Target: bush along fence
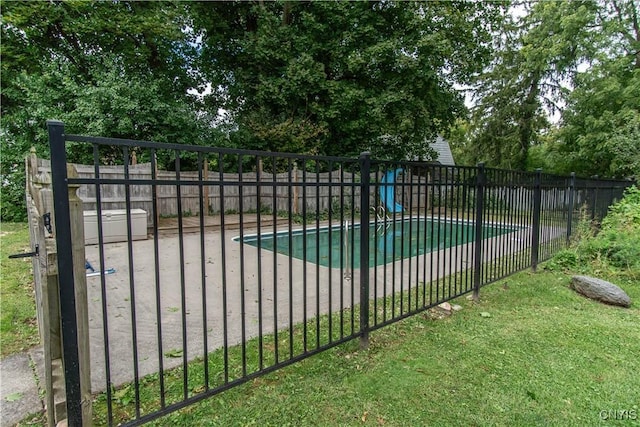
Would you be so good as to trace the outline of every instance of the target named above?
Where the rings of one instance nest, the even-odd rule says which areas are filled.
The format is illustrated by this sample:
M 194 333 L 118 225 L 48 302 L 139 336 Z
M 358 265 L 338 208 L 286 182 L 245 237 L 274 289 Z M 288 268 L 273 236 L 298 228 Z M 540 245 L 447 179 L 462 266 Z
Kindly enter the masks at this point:
M 63 362 L 66 406 L 58 404 L 51 425 L 64 413 L 70 425 L 108 424 L 139 425 L 354 338 L 367 348 L 369 332 L 470 292 L 477 298 L 482 286 L 518 271 L 533 267 L 566 246 L 582 214 L 598 220 L 632 182 L 586 179 L 487 168 L 446 166 L 425 162 L 392 162 L 373 159 L 365 152 L 358 158 L 315 156 L 191 146 L 65 134 L 63 123 L 52 121 L 48 124 L 51 150 L 50 164 L 31 157 L 28 161 L 42 184 L 35 191 L 46 191 L 49 203 L 29 211 L 35 234 L 50 240 L 47 251 L 57 255 L 49 260 L 58 294 L 46 303 L 54 306 L 40 323 L 62 337 L 58 352 Z M 91 168 L 80 173 L 66 161 L 81 152 L 94 159 Z M 157 158 L 173 158 L 173 171 L 158 171 Z M 133 156 L 150 162 L 144 175 L 131 163 Z M 40 231 L 47 223 L 43 209 L 52 219 L 48 231 Z M 159 214 L 169 204 L 173 214 Z M 188 165 L 194 172 L 182 171 Z

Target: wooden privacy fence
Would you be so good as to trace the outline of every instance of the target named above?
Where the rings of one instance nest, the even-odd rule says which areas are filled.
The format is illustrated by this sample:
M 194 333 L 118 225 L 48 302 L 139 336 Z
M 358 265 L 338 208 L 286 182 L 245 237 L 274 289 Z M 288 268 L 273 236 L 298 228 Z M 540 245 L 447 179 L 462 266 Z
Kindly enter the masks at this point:
M 273 174 L 261 171 L 246 172 L 242 174 L 209 171 L 206 163 L 202 171 L 181 171 L 178 175 L 175 171 L 159 170 L 153 171 L 151 163 L 129 165 L 128 170 L 130 180 L 151 180 L 155 174 L 155 180 L 172 181 L 177 184 L 154 186 L 159 217 L 174 217 L 178 215 L 178 206 L 182 205 L 182 216 L 213 215 L 220 213 L 238 213 L 241 205 L 244 212 L 254 212 L 260 210 L 274 211 L 274 199 L 276 212 L 287 211 L 291 202 L 293 214 L 303 213 L 303 203 L 307 211 L 320 212 L 330 210 L 340 197 L 335 188 L 328 185 L 312 185 L 332 183 L 350 184 L 360 179 L 360 175 L 341 170 L 320 173 L 304 171 L 294 164 L 290 172 Z M 445 190 L 463 183 L 457 183 L 455 177 L 449 176 L 440 179 L 429 176 L 430 181 L 440 181 L 438 186 L 433 184 L 434 198 L 424 192 L 418 192 L 416 183 L 425 181 L 423 177 L 408 173 L 396 182 L 398 201 L 419 200 L 423 207 L 432 203 L 437 207 L 452 204 L 450 198 L 457 196 L 455 191 Z M 130 209 L 143 209 L 147 214 L 147 223 L 150 228 L 152 223 L 154 188 L 149 184 L 129 185 L 130 197 Z M 110 183 L 100 185 L 102 210 L 126 209 L 125 185 Z M 84 211 L 97 211 L 96 187 L 91 185 L 80 185 L 77 194 L 82 201 Z M 179 186 L 178 177 L 180 181 L 224 181 L 224 185 L 204 185 L 205 212 L 200 212 L 200 196 L 198 186 Z M 99 166 L 100 177 L 105 180 L 124 179 L 125 174 L 123 165 L 110 166 Z M 555 209 L 565 209 L 567 197 L 564 191 L 543 191 L 543 199 L 549 200 Z M 72 164 L 80 178 L 95 178 L 95 166 Z M 510 203 L 503 188 L 497 188 L 491 193 L 492 203 Z M 50 174 L 50 160 L 37 158 L 36 162 L 39 173 Z M 343 186 L 343 192 L 354 192 L 355 207 L 358 211 L 359 186 L 351 187 Z M 529 200 L 532 190 L 521 187 L 524 196 L 522 200 Z M 372 182 L 380 181 L 382 174 L 372 174 Z M 520 209 L 529 210 L 533 208 L 526 203 Z M 248 185 L 247 182 L 257 182 L 262 185 Z M 579 194 L 577 203 L 584 202 Z M 180 187 L 180 203 L 178 203 L 178 191 Z M 311 185 L 300 186 L 303 182 Z M 442 167 L 445 175 L 447 167 Z M 243 200 L 240 204 L 240 193 Z
M 240 184 L 234 185 L 230 183 L 253 182 L 259 181 L 263 186 L 242 184 L 243 210 L 247 212 L 262 209 L 273 210 L 273 192 L 275 187 L 276 211 L 286 211 L 292 198 L 293 213 L 302 213 L 302 204 L 305 200 L 308 208 L 315 211 L 317 198 L 315 191 L 319 191 L 320 210 L 328 210 L 333 202 L 328 187 L 308 186 L 306 195 L 296 183 L 335 182 L 351 183 L 355 179 L 353 174 L 339 170 L 327 173 L 304 172 L 294 165 L 291 172 L 273 174 L 264 172 L 250 172 L 239 174 L 211 172 L 205 167 L 203 171 L 180 171 L 179 176 L 180 181 L 200 181 L 224 181 L 224 206 L 221 206 L 221 185 L 208 185 L 204 187 L 205 208 L 207 212 L 200 213 L 199 187 L 195 186 L 180 186 L 180 198 L 183 215 L 208 215 L 222 212 L 238 212 L 240 208 Z M 158 214 L 162 217 L 178 216 L 178 181 L 176 171 L 155 170 L 156 180 L 175 181 L 176 185 L 156 185 L 156 191 Z M 153 189 L 152 185 L 129 185 L 131 202 L 129 208 L 140 208 L 148 213 L 148 223 L 152 224 Z M 125 186 L 117 184 L 102 184 L 101 189 L 102 210 L 126 209 Z M 81 185 L 77 193 L 83 202 L 83 210 L 88 211 L 96 210 L 96 186 Z M 150 163 L 129 165 L 129 180 L 151 180 L 154 172 Z M 99 166 L 100 177 L 106 180 L 124 179 L 124 166 L 119 166 Z M 80 178 L 95 178 L 94 166 L 73 164 Z M 50 160 L 38 159 L 38 168 L 45 173 L 50 173 Z M 291 182 L 291 186 L 282 185 Z

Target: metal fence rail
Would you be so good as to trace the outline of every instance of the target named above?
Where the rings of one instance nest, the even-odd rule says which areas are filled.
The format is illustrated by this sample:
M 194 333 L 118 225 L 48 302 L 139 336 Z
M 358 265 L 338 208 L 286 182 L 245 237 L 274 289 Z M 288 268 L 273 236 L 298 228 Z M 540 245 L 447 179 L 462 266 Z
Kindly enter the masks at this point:
M 85 258 L 104 271 L 114 267 L 116 274 L 87 277 L 91 364 L 91 389 L 106 412 L 96 415 L 101 423 L 138 425 L 357 337 L 366 347 L 369 332 L 472 291 L 477 298 L 481 286 L 533 266 L 565 247 L 583 208 L 598 219 L 630 182 L 600 181 L 479 167 L 455 167 L 423 162 L 392 162 L 373 160 L 364 152 L 358 159 L 261 152 L 101 138 L 64 134 L 63 123 L 50 122 L 53 185 L 56 204 L 58 255 L 61 270 L 72 263 L 74 255 L 63 225 L 68 210 L 65 206 L 69 185 L 89 185 L 97 212 L 97 244 L 84 247 Z M 69 425 L 82 424 L 78 394 L 79 373 L 74 301 L 61 299 Z M 101 189 L 118 187 L 125 201 L 123 241 L 108 243 L 104 240 L 110 223 L 105 220 Z M 237 199 L 237 210 L 218 209 L 216 227 L 207 226 L 205 215 L 199 215 L 188 233 L 181 193 L 198 194 L 197 213 L 209 212 L 209 189 L 216 188 L 216 206 L 225 206 L 225 197 Z M 132 186 L 151 195 L 148 238 L 133 241 Z M 174 233 L 161 234 L 158 225 L 159 191 L 171 187 L 177 207 Z M 67 176 L 66 144 L 70 143 L 93 156 L 93 176 Z M 151 176 L 129 173 L 129 164 L 132 152 L 151 161 Z M 156 160 L 160 152 L 172 157 L 175 170 L 171 179 L 157 174 Z M 123 175 L 101 174 L 105 159 L 123 166 Z M 75 281 L 71 273 L 60 276 L 60 289 L 72 295 Z M 196 172 L 183 171 L 187 162 Z

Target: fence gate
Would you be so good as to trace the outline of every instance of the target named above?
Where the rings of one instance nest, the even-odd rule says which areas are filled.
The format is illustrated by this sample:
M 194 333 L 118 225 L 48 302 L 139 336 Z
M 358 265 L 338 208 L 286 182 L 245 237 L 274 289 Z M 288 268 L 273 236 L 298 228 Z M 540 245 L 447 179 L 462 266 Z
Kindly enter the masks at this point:
M 477 298 L 482 286 L 521 270 L 533 267 L 566 246 L 583 207 L 594 217 L 600 217 L 630 182 L 579 179 L 542 173 L 441 165 L 436 163 L 378 161 L 364 153 L 358 158 L 273 153 L 65 134 L 62 122 L 49 121 L 51 161 L 38 163 L 41 176 L 51 172 L 53 230 L 56 244 L 59 307 L 68 425 L 104 424 L 139 425 L 357 337 L 366 348 L 369 332 L 470 292 Z M 54 297 L 47 306 L 58 308 Z M 73 167 L 69 161 L 90 165 Z

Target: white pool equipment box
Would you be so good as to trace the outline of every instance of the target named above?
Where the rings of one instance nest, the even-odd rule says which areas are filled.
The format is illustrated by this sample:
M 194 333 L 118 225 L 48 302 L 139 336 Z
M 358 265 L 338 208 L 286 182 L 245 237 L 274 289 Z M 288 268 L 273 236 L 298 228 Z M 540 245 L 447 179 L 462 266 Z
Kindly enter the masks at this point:
M 105 210 L 101 211 L 102 217 L 103 243 L 123 242 L 128 240 L 127 229 L 127 210 L 123 209 Z M 147 213 L 142 209 L 130 209 L 132 240 L 140 240 L 147 239 Z M 95 244 L 99 244 L 98 233 L 98 222 L 97 211 L 84 211 L 84 223 L 85 245 Z

